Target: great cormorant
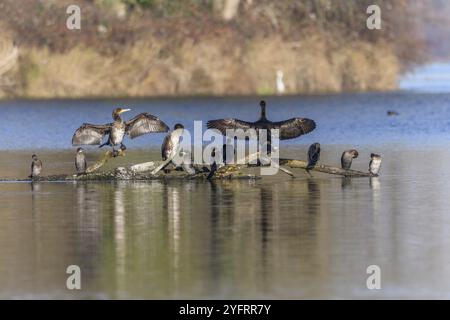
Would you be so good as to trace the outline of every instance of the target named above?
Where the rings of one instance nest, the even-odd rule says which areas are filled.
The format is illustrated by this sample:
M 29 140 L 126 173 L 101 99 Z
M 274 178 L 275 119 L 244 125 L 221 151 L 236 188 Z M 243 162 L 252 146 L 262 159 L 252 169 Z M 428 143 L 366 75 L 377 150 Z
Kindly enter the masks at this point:
M 266 105 L 265 101 L 260 101 L 261 113 L 261 117 L 255 122 L 249 122 L 237 119 L 223 119 L 211 120 L 207 122 L 207 128 L 219 130 L 223 135 L 226 135 L 226 129 L 233 129 L 235 130 L 240 129 L 244 130 L 253 129 L 257 130 L 258 135 L 259 133 L 259 129 L 264 129 L 268 130 L 268 153 L 270 153 L 271 136 L 270 129 L 279 129 L 279 136 L 280 140 L 292 139 L 308 133 L 312 131 L 317 127 L 313 120 L 305 118 L 292 118 L 288 120 L 276 122 L 272 122 L 266 118 Z
M 175 152 L 178 147 L 181 138 L 183 134 L 184 128 L 185 127 L 181 124 L 175 124 L 173 131 L 166 135 L 166 136 L 163 141 L 161 149 L 162 157 L 163 161 L 167 160 L 172 154 L 172 152 Z
M 112 116 L 115 122 L 103 125 L 84 124 L 74 132 L 72 143 L 74 146 L 83 145 L 100 145 L 99 148 L 107 145 L 111 146 L 114 151 L 114 146 L 118 145 L 123 146 L 123 139 L 126 134 L 132 139 L 141 135 L 154 132 L 167 132 L 169 129 L 167 125 L 157 117 L 147 113 L 142 113 L 127 121 L 123 121 L 120 116 L 120 114 L 131 109 L 126 109 L 118 108 L 113 111 Z M 107 143 L 102 144 L 102 140 L 107 133 L 109 135 Z
M 381 165 L 381 156 L 377 154 L 371 153 L 370 158 L 371 156 L 371 160 L 369 164 L 369 172 L 375 175 L 377 175 L 379 172 Z
M 31 174 L 29 177 L 33 179 L 39 176 L 42 170 L 42 161 L 38 159 L 37 155 L 33 154 L 32 157 L 31 170 Z
M 352 160 L 358 157 L 358 155 L 359 155 L 357 150 L 351 149 L 352 150 L 347 150 L 343 152 L 341 159 L 341 165 L 342 169 L 347 170 L 349 170 L 351 166 L 352 162 Z
M 78 174 L 84 174 L 86 170 L 87 166 L 87 163 L 83 148 L 79 147 L 77 150 L 75 160 L 75 165 L 77 173 Z
M 316 165 L 320 158 L 320 154 L 321 148 L 319 143 L 315 143 L 311 145 L 308 150 L 308 159 L 307 170 L 311 169 Z

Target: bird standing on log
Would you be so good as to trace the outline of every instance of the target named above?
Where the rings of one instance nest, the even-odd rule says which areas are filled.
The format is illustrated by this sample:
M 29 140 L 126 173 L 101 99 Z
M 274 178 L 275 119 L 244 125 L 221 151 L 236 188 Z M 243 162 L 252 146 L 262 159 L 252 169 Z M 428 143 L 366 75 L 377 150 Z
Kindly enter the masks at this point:
M 276 122 L 272 122 L 266 118 L 266 101 L 260 101 L 261 113 L 259 120 L 253 122 L 249 122 L 237 119 L 230 118 L 228 119 L 223 119 L 211 120 L 207 122 L 207 129 L 217 129 L 224 135 L 226 135 L 226 129 L 233 129 L 235 130 L 240 129 L 244 130 L 253 129 L 257 130 L 258 139 L 259 141 L 259 130 L 264 129 L 268 131 L 267 133 L 268 137 L 267 151 L 270 155 L 271 147 L 271 134 L 270 130 L 275 129 L 279 129 L 279 136 L 280 140 L 292 139 L 311 132 L 317 127 L 313 120 L 305 118 L 292 118 L 288 120 Z
M 75 160 L 75 164 L 76 170 L 78 175 L 83 174 L 86 172 L 87 164 L 86 158 L 84 153 L 84 149 L 80 147 L 77 150 Z
M 351 166 L 352 162 L 352 160 L 358 157 L 358 155 L 359 155 L 357 150 L 351 149 L 352 150 L 347 150 L 343 152 L 341 159 L 341 165 L 342 169 L 347 170 L 349 170 Z
M 370 158 L 371 156 L 371 160 L 369 164 L 369 172 L 373 174 L 374 175 L 378 175 L 381 165 L 381 156 L 377 154 L 373 153 L 371 153 Z
M 184 130 L 184 126 L 181 124 L 175 124 L 173 131 L 171 132 L 164 138 L 161 149 L 163 161 L 167 160 L 172 154 L 174 152 L 177 150 L 181 140 Z
M 184 126 L 181 124 L 175 124 L 173 131 L 166 135 L 166 136 L 163 141 L 161 148 L 161 152 L 163 161 L 165 161 L 171 157 L 173 157 L 175 152 L 177 152 L 181 140 L 182 134 L 183 136 Z M 165 173 L 167 173 L 170 171 L 168 169 L 164 169 Z
M 316 165 L 320 158 L 320 154 L 321 148 L 319 143 L 315 143 L 311 145 L 308 150 L 308 159 L 307 170 L 309 170 L 313 168 Z
M 114 152 L 114 146 L 120 145 L 122 149 L 126 149 L 123 143 L 123 139 L 125 135 L 129 135 L 131 139 L 135 138 L 144 134 L 159 132 L 167 132 L 169 129 L 167 125 L 157 117 L 147 113 L 142 113 L 127 121 L 123 121 L 119 115 L 125 112 L 130 111 L 130 109 L 117 108 L 113 111 L 112 115 L 114 122 L 109 124 L 101 125 L 90 124 L 86 123 L 76 130 L 72 139 L 72 145 L 76 146 L 81 145 L 99 145 L 100 148 L 106 145 L 112 146 Z M 108 134 L 109 136 L 107 142 L 102 144 L 103 137 Z
M 34 178 L 39 177 L 40 174 L 42 170 L 42 161 L 38 159 L 37 155 L 33 154 L 32 157 L 31 171 L 31 175 L 28 177 L 33 179 Z

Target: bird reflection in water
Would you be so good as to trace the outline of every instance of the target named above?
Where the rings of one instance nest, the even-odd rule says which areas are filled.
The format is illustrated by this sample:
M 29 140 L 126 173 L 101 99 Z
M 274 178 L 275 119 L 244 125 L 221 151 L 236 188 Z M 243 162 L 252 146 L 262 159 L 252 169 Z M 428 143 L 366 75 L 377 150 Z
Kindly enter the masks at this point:
M 341 185 L 342 189 L 344 189 L 348 188 L 352 186 L 352 178 L 348 177 L 343 177 L 341 180 Z
M 308 178 L 307 181 L 308 198 L 307 203 L 307 211 L 310 215 L 314 215 L 318 214 L 319 209 L 320 205 L 320 187 L 316 179 L 312 178 Z
M 379 212 L 381 208 L 380 204 L 381 192 L 381 186 L 380 182 L 379 177 L 371 177 L 369 183 L 372 193 L 373 212 L 375 215 Z
M 125 206 L 124 202 L 125 198 L 124 191 L 126 182 L 121 181 L 116 183 L 113 193 L 114 229 L 115 254 L 116 258 L 116 267 L 117 291 L 120 292 L 126 289 L 126 236 L 125 213 Z
M 178 183 L 173 183 L 167 182 L 163 184 L 163 207 L 165 208 L 167 220 L 167 227 L 172 260 L 172 270 L 171 274 L 173 278 L 173 283 L 175 288 L 178 288 L 180 269 L 180 244 L 181 236 L 180 232 L 181 218 L 181 192 L 180 188 L 183 186 Z

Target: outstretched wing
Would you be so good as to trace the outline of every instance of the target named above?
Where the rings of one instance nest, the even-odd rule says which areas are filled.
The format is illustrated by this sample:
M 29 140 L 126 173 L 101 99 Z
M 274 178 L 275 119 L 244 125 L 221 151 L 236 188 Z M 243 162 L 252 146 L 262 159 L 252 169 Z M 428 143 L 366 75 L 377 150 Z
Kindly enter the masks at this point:
M 251 128 L 252 128 L 252 123 L 244 121 L 237 119 L 219 119 L 215 120 L 211 120 L 207 122 L 207 128 L 210 129 L 216 129 L 220 131 L 223 135 L 226 135 L 226 130 L 229 129 L 234 129 L 234 130 L 238 129 L 247 130 Z
M 111 124 L 101 125 L 97 125 L 89 124 L 85 123 L 75 131 L 72 140 L 72 146 L 85 145 L 100 145 L 105 135 L 110 132 Z
M 280 139 L 283 140 L 292 139 L 311 132 L 316 128 L 316 124 L 313 120 L 305 118 L 293 118 L 288 120 L 277 122 L 273 122 L 272 124 L 274 128 L 279 128 L 280 132 Z
M 162 121 L 158 118 L 150 114 L 146 113 L 141 113 L 125 123 L 126 125 L 126 132 L 132 139 L 147 133 L 158 132 L 165 132 L 169 131 L 169 127 Z

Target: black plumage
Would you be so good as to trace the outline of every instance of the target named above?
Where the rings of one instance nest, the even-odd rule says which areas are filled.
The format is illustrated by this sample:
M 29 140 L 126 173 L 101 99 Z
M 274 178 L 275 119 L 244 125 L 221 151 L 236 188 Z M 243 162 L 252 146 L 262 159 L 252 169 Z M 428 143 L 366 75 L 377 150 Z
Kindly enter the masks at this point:
M 320 154 L 321 148 L 319 143 L 315 143 L 311 145 L 308 150 L 308 160 L 307 169 L 312 169 L 317 163 L 320 159 Z
M 313 120 L 305 118 L 292 118 L 287 120 L 276 122 L 269 121 L 266 117 L 266 105 L 265 101 L 260 101 L 261 113 L 259 120 L 253 122 L 249 122 L 237 119 L 230 118 L 228 119 L 223 119 L 211 120 L 207 122 L 207 128 L 219 130 L 223 135 L 226 135 L 226 129 L 233 129 L 235 130 L 240 129 L 244 130 L 253 129 L 257 130 L 258 135 L 259 133 L 259 129 L 264 129 L 268 130 L 268 144 L 270 147 L 271 140 L 270 129 L 279 129 L 279 136 L 280 140 L 292 139 L 308 133 L 312 131 L 317 127 Z

